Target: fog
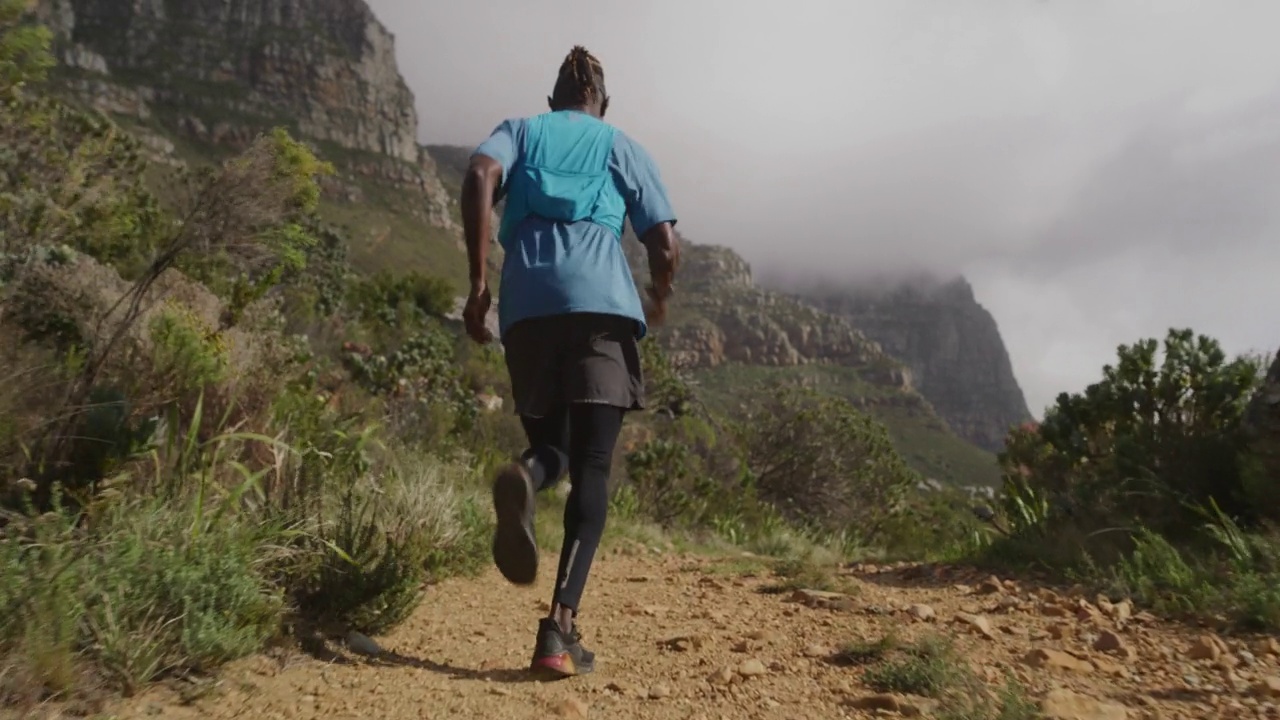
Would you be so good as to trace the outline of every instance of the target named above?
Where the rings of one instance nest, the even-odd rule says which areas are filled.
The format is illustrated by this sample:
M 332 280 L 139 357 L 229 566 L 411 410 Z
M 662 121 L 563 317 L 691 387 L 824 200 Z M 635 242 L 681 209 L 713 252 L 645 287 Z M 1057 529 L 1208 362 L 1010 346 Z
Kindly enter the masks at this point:
M 477 0 L 465 3 L 369 0 L 395 36 L 402 72 L 416 95 L 424 142 L 476 145 L 505 117 L 543 112 L 560 62 L 573 44 L 583 44 L 603 61 L 612 102 L 608 119 L 646 146 L 662 168 L 686 237 L 736 248 L 763 274 L 789 273 L 851 282 L 869 274 L 923 271 L 965 275 L 998 322 L 1029 404 L 1037 416 L 1059 391 L 1083 389 L 1113 357 L 1116 346 L 1183 326 L 1217 337 L 1231 353 L 1280 348 L 1280 42 L 1280 4 L 1270 0 L 1076 0 L 760 1 Z

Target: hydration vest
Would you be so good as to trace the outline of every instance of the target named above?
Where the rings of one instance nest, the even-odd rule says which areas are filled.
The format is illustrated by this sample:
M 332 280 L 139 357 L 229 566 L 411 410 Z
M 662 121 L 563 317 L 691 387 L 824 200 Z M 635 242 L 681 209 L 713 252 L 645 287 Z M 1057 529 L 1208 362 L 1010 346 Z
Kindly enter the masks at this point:
M 517 160 L 511 170 L 506 185 L 506 204 L 498 238 L 504 245 L 520 223 L 531 216 L 555 222 L 572 223 L 588 220 L 609 228 L 621 237 L 625 213 L 625 202 L 615 185 L 610 167 L 616 130 L 613 126 L 583 113 L 571 111 L 556 111 L 532 117 L 526 121 Z

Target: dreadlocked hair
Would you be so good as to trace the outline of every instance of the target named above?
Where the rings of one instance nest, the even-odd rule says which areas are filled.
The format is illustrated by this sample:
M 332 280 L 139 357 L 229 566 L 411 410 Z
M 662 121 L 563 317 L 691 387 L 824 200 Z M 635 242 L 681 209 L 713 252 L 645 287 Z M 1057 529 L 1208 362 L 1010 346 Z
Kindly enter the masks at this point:
M 591 100 L 594 92 L 603 100 L 606 96 L 604 82 L 604 72 L 600 61 L 582 46 L 578 45 L 573 47 L 561 65 L 551 100 L 553 106 L 558 108 L 581 107 L 587 105 Z

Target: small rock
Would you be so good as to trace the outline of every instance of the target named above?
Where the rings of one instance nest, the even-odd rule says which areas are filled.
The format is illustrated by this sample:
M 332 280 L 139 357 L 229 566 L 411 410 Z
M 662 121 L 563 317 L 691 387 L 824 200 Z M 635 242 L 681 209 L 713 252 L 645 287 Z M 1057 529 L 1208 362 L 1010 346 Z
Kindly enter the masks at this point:
M 778 642 L 780 638 L 779 634 L 771 630 L 765 629 L 758 629 L 748 634 L 747 638 L 761 643 L 770 644 Z
M 1210 634 L 1206 634 L 1197 638 L 1187 652 L 1187 657 L 1193 660 L 1206 660 L 1215 661 L 1222 656 L 1224 649 L 1220 641 L 1214 636 Z
M 733 682 L 735 675 L 734 671 L 730 668 L 726 667 L 722 667 L 707 677 L 709 683 L 716 686 L 726 686 Z
M 1108 615 L 1118 624 L 1124 625 L 1132 616 L 1133 612 L 1133 605 L 1131 601 L 1127 599 L 1111 605 Z
M 1280 641 L 1274 637 L 1270 637 L 1255 643 L 1254 652 L 1260 656 L 1276 656 L 1280 655 Z
M 889 694 L 878 694 L 849 700 L 847 704 L 851 707 L 858 709 L 878 711 L 898 712 L 899 705 L 897 696 Z
M 1064 689 L 1056 689 L 1050 691 L 1040 703 L 1041 712 L 1046 720 L 1128 720 L 1129 714 L 1126 707 L 1113 702 L 1100 700 Z
M 1074 626 L 1064 622 L 1058 622 L 1049 626 L 1048 631 L 1049 636 L 1056 640 L 1062 640 L 1071 637 L 1074 633 Z
M 667 686 L 659 684 L 648 688 L 647 695 L 649 699 L 662 699 L 670 696 L 671 692 Z
M 805 657 L 814 658 L 826 657 L 832 654 L 832 652 L 829 647 L 813 644 L 806 647 L 802 652 Z
M 1256 697 L 1275 699 L 1280 697 L 1280 677 L 1270 676 L 1263 679 L 1253 685 L 1250 689 L 1250 693 Z
M 345 639 L 348 648 L 354 652 L 361 655 L 376 657 L 382 654 L 383 650 L 378 643 L 371 638 L 363 634 L 353 630 L 348 633 Z
M 682 635 L 665 639 L 660 644 L 661 647 L 679 652 L 686 652 L 692 650 L 699 650 L 705 645 L 706 638 L 699 635 Z
M 1119 652 L 1125 650 L 1125 644 L 1122 638 L 1114 632 L 1110 631 L 1102 631 L 1093 644 L 1093 649 L 1102 652 Z
M 1071 613 L 1068 609 L 1057 604 L 1046 604 L 1041 607 L 1041 614 L 1047 617 L 1068 617 Z
M 936 707 L 936 703 L 927 699 L 908 696 L 900 696 L 883 693 L 847 700 L 846 705 L 855 709 L 868 710 L 878 713 L 894 713 L 906 717 L 921 717 L 931 712 Z
M 936 618 L 936 612 L 931 606 L 923 604 L 913 604 L 906 609 L 907 614 L 919 621 L 928 622 Z
M 564 718 L 569 718 L 573 720 L 584 720 L 587 716 L 589 708 L 587 704 L 579 698 L 573 697 L 567 697 L 555 704 L 554 709 L 557 715 Z
M 955 621 L 959 623 L 964 624 L 974 629 L 987 639 L 994 639 L 995 635 L 988 620 L 984 616 L 965 613 L 958 613 L 955 617 Z
M 767 672 L 767 668 L 760 660 L 752 658 L 745 660 L 738 666 L 737 670 L 738 674 L 744 677 L 751 677 L 765 675 Z
M 1068 670 L 1076 672 L 1089 672 L 1094 669 L 1092 664 L 1088 662 L 1075 657 L 1065 652 L 1043 648 L 1038 648 L 1030 651 L 1024 656 L 1023 663 L 1035 668 L 1052 668 Z
M 1003 592 L 1004 588 L 1003 583 L 996 576 L 992 576 L 980 583 L 976 591 L 979 594 L 988 595 Z

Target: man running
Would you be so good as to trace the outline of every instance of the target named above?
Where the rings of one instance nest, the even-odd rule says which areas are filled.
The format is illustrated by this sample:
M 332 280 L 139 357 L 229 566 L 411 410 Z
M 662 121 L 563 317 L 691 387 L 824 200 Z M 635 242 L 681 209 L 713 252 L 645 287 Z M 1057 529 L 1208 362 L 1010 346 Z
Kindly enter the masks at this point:
M 625 413 L 645 406 L 638 344 L 651 324 L 662 322 L 679 258 L 674 213 L 657 169 L 643 147 L 603 120 L 609 103 L 601 63 L 581 46 L 575 46 L 561 65 L 546 114 L 503 121 L 473 155 L 462 189 L 462 208 L 472 284 L 464 313 L 468 335 L 481 344 L 493 340 L 484 322 L 492 300 L 485 276 L 491 212 L 498 196 L 507 198 L 497 237 L 504 250 L 498 323 L 515 404 L 530 445 L 519 460 L 499 472 L 492 487 L 497 523 L 493 545 L 494 562 L 509 581 L 526 586 L 536 581 L 539 559 L 533 525 L 535 492 L 553 487 L 567 472 L 572 481 L 564 516 L 564 537 L 550 615 L 539 623 L 531 668 L 561 677 L 592 671 L 595 655 L 583 647 L 576 620 L 588 573 L 606 522 L 610 465 Z M 625 217 L 647 249 L 652 281 L 647 309 L 642 303 L 620 244 Z

